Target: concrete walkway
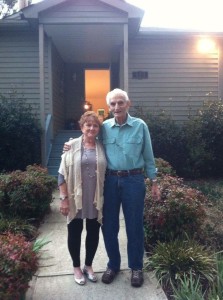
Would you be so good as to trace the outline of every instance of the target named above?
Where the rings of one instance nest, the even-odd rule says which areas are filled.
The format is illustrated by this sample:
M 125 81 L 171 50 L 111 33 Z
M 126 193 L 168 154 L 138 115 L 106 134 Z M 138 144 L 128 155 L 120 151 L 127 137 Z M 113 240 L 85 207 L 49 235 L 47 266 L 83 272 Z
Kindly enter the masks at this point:
M 101 282 L 101 276 L 106 267 L 107 262 L 107 258 L 102 235 L 101 235 L 98 249 L 94 261 L 93 267 L 99 278 L 98 282 L 94 283 L 87 281 L 85 286 L 80 286 L 74 282 L 72 264 L 67 247 L 67 236 L 66 219 L 59 213 L 59 192 L 54 192 L 54 200 L 51 206 L 51 213 L 46 217 L 44 222 L 40 228 L 40 238 L 43 237 L 50 241 L 43 249 L 40 263 L 40 267 L 30 284 L 30 287 L 26 295 L 26 300 L 114 300 L 138 299 L 143 300 L 166 300 L 167 298 L 155 279 L 151 273 L 144 273 L 144 285 L 140 288 L 133 288 L 130 284 L 131 273 L 128 267 L 127 261 L 126 240 L 125 228 L 123 216 L 120 216 L 121 222 L 119 238 L 122 261 L 121 271 L 112 284 L 108 285 Z M 82 235 L 82 255 L 81 260 L 84 264 L 84 245 L 85 229 Z

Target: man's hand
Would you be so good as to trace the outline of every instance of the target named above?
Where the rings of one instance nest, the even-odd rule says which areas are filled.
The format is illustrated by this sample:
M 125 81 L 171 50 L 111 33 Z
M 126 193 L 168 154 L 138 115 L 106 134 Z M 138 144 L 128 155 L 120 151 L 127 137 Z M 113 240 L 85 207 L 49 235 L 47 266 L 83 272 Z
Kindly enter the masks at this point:
M 158 187 L 157 183 L 153 183 L 152 186 L 152 197 L 153 199 L 160 200 L 161 194 L 160 195 L 159 185 Z
M 69 144 L 65 143 L 64 143 L 63 148 L 63 153 L 70 150 L 71 148 L 71 146 Z

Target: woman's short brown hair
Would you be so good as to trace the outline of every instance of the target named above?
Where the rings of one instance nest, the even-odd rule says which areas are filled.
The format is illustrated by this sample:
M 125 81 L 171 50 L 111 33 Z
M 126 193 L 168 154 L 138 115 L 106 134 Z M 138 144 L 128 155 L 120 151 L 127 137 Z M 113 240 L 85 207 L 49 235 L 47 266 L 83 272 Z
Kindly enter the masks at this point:
M 93 111 L 86 111 L 81 117 L 79 121 L 80 128 L 82 128 L 84 124 L 85 123 L 89 120 L 87 119 L 93 119 L 99 126 L 100 127 L 101 127 L 101 123 L 99 119 L 98 118 L 97 114 Z

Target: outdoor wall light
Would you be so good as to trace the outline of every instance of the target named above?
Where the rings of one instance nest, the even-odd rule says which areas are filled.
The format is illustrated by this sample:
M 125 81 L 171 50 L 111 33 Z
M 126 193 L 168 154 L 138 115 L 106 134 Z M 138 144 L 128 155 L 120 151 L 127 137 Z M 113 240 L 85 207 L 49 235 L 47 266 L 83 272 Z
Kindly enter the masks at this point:
M 86 101 L 85 100 L 84 106 L 84 110 L 88 111 L 91 110 L 92 110 L 92 104 L 90 102 Z
M 215 41 L 211 39 L 206 37 L 207 38 L 201 38 L 198 42 L 198 48 L 199 52 L 204 53 L 211 53 L 216 52 L 216 46 Z

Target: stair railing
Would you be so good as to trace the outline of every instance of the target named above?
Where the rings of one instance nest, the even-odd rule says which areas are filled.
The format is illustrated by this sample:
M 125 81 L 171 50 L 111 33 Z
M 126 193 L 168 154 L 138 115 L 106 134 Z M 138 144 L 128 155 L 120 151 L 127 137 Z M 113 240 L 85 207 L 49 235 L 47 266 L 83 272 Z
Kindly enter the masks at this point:
M 51 150 L 52 150 L 53 131 L 52 115 L 50 114 L 48 114 L 46 119 L 45 132 L 45 154 L 46 160 L 45 164 L 47 167 L 49 159 Z

